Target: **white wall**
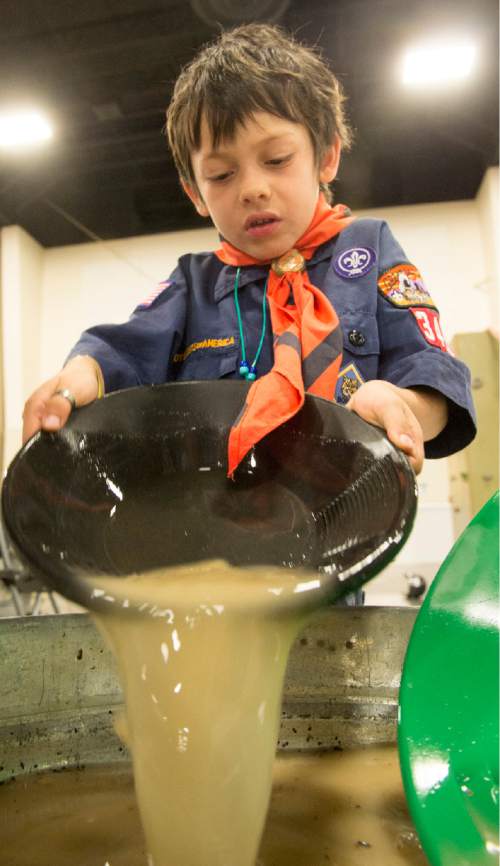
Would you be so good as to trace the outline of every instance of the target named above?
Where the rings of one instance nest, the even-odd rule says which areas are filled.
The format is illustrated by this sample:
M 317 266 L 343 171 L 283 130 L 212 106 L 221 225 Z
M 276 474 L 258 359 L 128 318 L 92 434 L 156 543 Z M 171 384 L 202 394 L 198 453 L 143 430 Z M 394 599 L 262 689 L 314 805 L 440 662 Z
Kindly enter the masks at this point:
M 149 293 L 156 283 L 168 276 L 182 253 L 214 248 L 217 241 L 216 231 L 209 229 L 153 235 L 97 244 L 87 244 L 44 250 L 41 290 L 41 340 L 40 373 L 45 378 L 56 370 L 83 328 L 101 321 L 124 321 L 141 298 Z M 393 208 L 358 212 L 359 217 L 369 215 L 387 219 L 410 259 L 417 264 L 440 309 L 445 333 L 449 339 L 457 332 L 482 330 L 495 325 L 498 309 L 498 205 L 496 181 L 499 169 L 490 169 L 483 182 L 477 200 Z
M 42 299 L 40 373 L 42 380 L 54 374 L 61 366 L 67 354 L 85 327 L 102 322 L 120 322 L 126 320 L 137 304 L 150 293 L 159 282 L 169 276 L 181 254 L 214 248 L 217 243 L 217 234 L 214 229 L 209 229 L 143 236 L 97 244 L 93 243 L 45 250 L 41 288 Z
M 1 266 L 3 350 L 4 408 L 5 438 L 4 453 L 10 458 L 19 447 L 22 427 L 22 412 L 25 399 L 40 381 L 41 303 L 41 288 L 43 277 L 43 248 L 23 230 L 14 225 L 1 230 L 0 240 L 1 248 Z
M 490 229 L 490 205 L 498 169 L 492 169 L 486 174 L 477 200 L 400 207 L 359 212 L 359 215 L 383 218 L 388 221 L 393 232 L 410 259 L 417 265 L 432 296 L 439 308 L 445 338 L 450 341 L 455 333 L 482 331 L 494 325 L 497 306 L 496 286 L 490 278 L 491 257 L 489 252 L 495 235 Z M 414 557 L 419 561 L 439 562 L 451 546 L 454 539 L 449 494 L 449 474 L 446 460 L 427 461 L 418 480 L 420 499 L 419 513 L 414 534 L 397 561 L 407 561 Z M 486 203 L 484 192 L 485 185 L 490 193 Z M 432 537 L 428 532 L 432 526 Z
M 97 244 L 93 243 L 43 250 L 19 228 L 2 229 L 2 267 L 7 434 L 6 461 L 10 460 L 20 443 L 22 404 L 35 384 L 54 374 L 83 329 L 99 322 L 119 322 L 127 318 L 137 303 L 171 272 L 180 254 L 214 248 L 218 238 L 214 229 L 153 235 Z M 445 335 L 450 340 L 455 332 L 482 331 L 498 322 L 498 222 L 497 169 L 489 169 L 476 200 L 392 208 L 360 212 L 359 216 L 369 215 L 386 218 L 410 258 L 419 268 L 441 311 Z M 419 481 L 421 514 L 410 546 L 406 548 L 405 556 L 440 561 L 452 544 L 452 525 L 448 493 L 448 473 L 446 460 L 427 462 Z
M 478 215 L 477 201 L 472 200 L 423 205 L 418 205 L 367 211 L 362 214 L 387 219 L 393 232 L 410 259 L 419 269 L 428 288 L 440 311 L 445 336 L 449 341 L 455 333 L 466 331 L 481 331 L 491 325 L 491 296 L 483 288 L 488 277 L 489 263 L 484 251 L 482 225 Z
M 496 332 L 500 332 L 500 304 L 499 300 L 500 278 L 500 227 L 499 204 L 499 167 L 493 167 L 486 172 L 477 197 L 476 202 L 483 244 L 484 260 L 486 264 L 484 281 L 480 285 L 480 289 L 491 299 L 491 323 Z
M 43 379 L 54 373 L 83 329 L 99 322 L 119 322 L 127 318 L 134 307 L 161 280 L 167 277 L 183 253 L 214 248 L 217 241 L 216 231 L 209 229 L 153 235 L 97 244 L 92 243 L 45 250 L 41 290 L 41 340 L 40 373 Z M 485 207 L 487 188 L 489 205 L 495 183 L 485 180 L 481 189 L 481 200 L 401 207 L 359 212 L 359 216 L 369 215 L 386 218 L 411 260 L 416 263 L 440 309 L 446 336 L 450 339 L 455 332 L 484 330 L 494 323 L 493 307 L 494 297 L 489 249 L 495 231 L 485 232 L 490 225 L 490 209 Z

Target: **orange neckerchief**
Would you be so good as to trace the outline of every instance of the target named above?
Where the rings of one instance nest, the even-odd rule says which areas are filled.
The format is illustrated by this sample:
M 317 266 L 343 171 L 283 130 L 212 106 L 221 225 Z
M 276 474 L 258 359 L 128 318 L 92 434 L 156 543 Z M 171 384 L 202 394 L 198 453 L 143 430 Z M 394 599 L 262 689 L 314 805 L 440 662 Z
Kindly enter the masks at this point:
M 228 476 L 232 477 L 235 470 L 248 451 L 267 434 L 297 413 L 304 403 L 305 391 L 334 401 L 335 388 L 342 357 L 342 335 L 337 314 L 324 293 L 310 283 L 304 261 L 310 259 L 318 247 L 347 227 L 355 218 L 347 216 L 349 210 L 342 204 L 331 209 L 321 193 L 313 217 L 307 230 L 297 242 L 295 248 L 271 263 L 267 293 L 274 340 L 274 364 L 270 372 L 255 381 L 248 391 L 245 403 L 230 432 L 228 447 Z M 239 266 L 263 263 L 224 241 L 214 254 L 226 264 Z M 291 290 L 295 305 L 288 305 Z

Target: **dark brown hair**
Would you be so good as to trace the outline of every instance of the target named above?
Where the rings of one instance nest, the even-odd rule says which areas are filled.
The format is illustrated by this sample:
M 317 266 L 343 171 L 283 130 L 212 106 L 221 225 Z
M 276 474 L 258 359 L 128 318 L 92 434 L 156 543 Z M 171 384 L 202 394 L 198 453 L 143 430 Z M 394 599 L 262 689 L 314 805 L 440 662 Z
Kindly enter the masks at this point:
M 352 137 L 343 111 L 344 95 L 337 79 L 316 51 L 297 42 L 278 27 L 260 24 L 248 24 L 223 33 L 216 41 L 204 47 L 178 77 L 168 110 L 166 129 L 169 143 L 180 177 L 196 189 L 190 155 L 200 147 L 201 118 L 205 117 L 215 146 L 233 137 L 236 127 L 254 113 L 263 111 L 305 126 L 309 132 L 318 166 L 337 133 L 344 148 L 349 146 Z M 330 189 L 322 187 L 329 198 Z

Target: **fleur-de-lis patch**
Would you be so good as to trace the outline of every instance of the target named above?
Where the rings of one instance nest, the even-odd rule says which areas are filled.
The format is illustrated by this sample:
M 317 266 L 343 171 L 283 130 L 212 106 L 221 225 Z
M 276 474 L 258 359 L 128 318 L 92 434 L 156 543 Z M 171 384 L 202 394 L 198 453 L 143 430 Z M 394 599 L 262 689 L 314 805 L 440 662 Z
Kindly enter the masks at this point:
M 342 277 L 348 279 L 355 279 L 363 276 L 371 270 L 376 261 L 376 251 L 369 247 L 357 247 L 349 249 L 338 255 L 334 262 L 334 268 L 337 274 Z

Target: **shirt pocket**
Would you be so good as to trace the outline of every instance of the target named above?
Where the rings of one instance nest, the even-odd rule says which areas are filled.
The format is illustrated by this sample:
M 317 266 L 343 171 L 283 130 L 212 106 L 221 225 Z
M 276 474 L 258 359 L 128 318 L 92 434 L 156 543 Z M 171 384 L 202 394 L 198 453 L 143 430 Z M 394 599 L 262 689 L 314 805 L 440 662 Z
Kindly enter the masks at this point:
M 380 347 L 380 343 L 376 316 L 372 314 L 359 312 L 344 314 L 340 316 L 343 333 L 343 357 L 335 392 L 335 400 L 341 404 L 346 404 L 364 382 L 377 378 L 378 374 Z
M 378 356 L 380 352 L 380 345 L 377 321 L 376 315 L 372 313 L 363 313 L 359 312 L 342 314 L 340 317 L 343 334 L 343 345 L 344 353 L 359 358 L 361 361 L 364 356 Z
M 176 381 L 186 381 L 219 379 L 227 376 L 233 378 L 239 364 L 239 341 L 235 338 L 234 343 L 228 348 L 204 348 L 193 352 L 183 361 L 175 365 L 177 369 Z

